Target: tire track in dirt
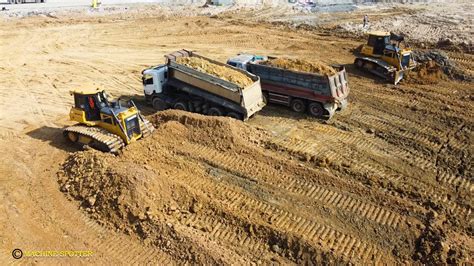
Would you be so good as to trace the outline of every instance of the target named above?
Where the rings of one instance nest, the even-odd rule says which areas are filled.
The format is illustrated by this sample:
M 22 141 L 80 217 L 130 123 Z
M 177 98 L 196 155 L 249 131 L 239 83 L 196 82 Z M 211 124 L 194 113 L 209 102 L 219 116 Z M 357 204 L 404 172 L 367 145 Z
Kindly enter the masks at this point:
M 341 257 L 348 261 L 359 261 L 377 263 L 383 256 L 386 261 L 390 260 L 390 257 L 383 253 L 375 246 L 362 241 L 353 236 L 347 235 L 330 227 L 302 217 L 262 201 L 249 196 L 246 192 L 233 190 L 230 186 L 219 183 L 208 179 L 196 178 L 189 175 L 183 175 L 182 179 L 187 181 L 190 186 L 196 189 L 207 191 L 212 191 L 226 195 L 226 197 L 221 199 L 224 204 L 235 211 L 240 210 L 244 210 L 250 213 L 249 219 L 260 214 L 267 214 L 273 222 L 270 226 L 283 233 L 288 234 L 295 234 L 311 244 L 314 248 L 319 249 L 318 243 L 322 243 Z
M 252 178 L 257 178 L 260 183 L 262 179 L 267 183 L 271 185 L 295 194 L 303 199 L 308 198 L 319 202 L 324 205 L 329 204 L 347 212 L 350 212 L 382 225 L 398 228 L 402 226 L 406 220 L 406 218 L 394 212 L 354 198 L 320 186 L 306 182 L 280 172 L 268 170 L 271 168 L 265 167 L 259 163 L 241 156 L 224 154 L 207 147 L 195 144 L 190 144 L 186 150 L 192 151 L 189 156 L 202 160 L 211 165 L 224 169 L 229 172 L 236 171 Z M 261 175 L 265 173 L 269 177 L 264 177 Z M 276 178 L 267 178 L 279 176 Z
M 421 180 L 417 180 L 416 186 L 422 185 L 424 190 L 423 194 L 430 198 L 434 198 L 437 200 L 449 205 L 452 212 L 460 215 L 460 217 L 466 217 L 470 215 L 472 209 L 462 207 L 448 199 L 447 195 L 440 195 L 439 191 L 436 191 L 432 186 Z M 319 151 L 313 151 L 310 143 L 300 139 L 283 137 L 277 137 L 274 143 L 287 150 L 304 154 L 309 154 L 313 156 L 317 156 L 323 152 Z M 383 172 L 377 170 L 374 172 L 372 172 L 375 169 L 370 166 L 365 166 L 366 161 L 362 162 L 359 161 L 357 166 L 354 167 L 355 170 L 362 171 L 367 171 L 374 173 L 375 175 L 394 182 L 398 182 L 397 178 L 393 178 L 391 175 L 387 175 Z M 398 197 L 403 198 L 404 197 L 393 191 L 393 195 L 398 195 Z M 340 158 L 340 156 L 332 156 L 335 158 Z

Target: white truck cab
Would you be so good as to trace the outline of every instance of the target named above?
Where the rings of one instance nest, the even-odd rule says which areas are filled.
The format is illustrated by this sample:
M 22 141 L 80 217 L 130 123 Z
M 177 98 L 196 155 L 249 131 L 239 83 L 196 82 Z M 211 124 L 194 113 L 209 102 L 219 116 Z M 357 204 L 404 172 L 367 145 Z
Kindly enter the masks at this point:
M 232 58 L 227 61 L 227 64 L 235 67 L 238 68 L 248 71 L 248 65 L 251 61 L 252 62 L 263 60 L 267 60 L 267 58 L 262 56 L 258 56 L 250 54 L 238 54 L 237 56 Z
M 142 78 L 144 89 L 145 96 L 151 96 L 154 94 L 159 94 L 163 92 L 163 86 L 168 79 L 168 67 L 165 65 L 161 65 L 146 69 L 142 73 Z

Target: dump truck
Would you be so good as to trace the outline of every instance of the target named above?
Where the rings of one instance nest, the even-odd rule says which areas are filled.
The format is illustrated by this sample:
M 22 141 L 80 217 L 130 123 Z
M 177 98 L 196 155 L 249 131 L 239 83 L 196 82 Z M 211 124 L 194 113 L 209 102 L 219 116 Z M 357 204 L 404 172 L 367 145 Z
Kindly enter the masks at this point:
M 277 67 L 265 64 L 267 60 L 273 60 L 277 57 L 258 56 L 250 54 L 240 54 L 235 57 L 229 59 L 227 63 L 232 66 L 245 70 L 260 77 L 265 102 L 274 103 L 288 106 L 295 112 L 302 113 L 307 110 L 310 115 L 325 119 L 329 119 L 334 115 L 336 111 L 344 109 L 348 105 L 347 98 L 350 90 L 346 71 L 343 66 L 333 65 L 332 67 L 337 71 L 333 75 L 296 71 Z
M 215 116 L 227 116 L 244 121 L 262 109 L 265 105 L 260 84 L 260 78 L 245 71 L 211 59 L 201 56 L 194 52 L 186 50 L 181 50 L 165 56 L 166 60 L 165 64 L 146 69 L 142 72 L 142 76 L 145 98 L 156 110 L 162 110 L 171 108 Z M 250 81 L 250 85 L 244 86 L 224 79 L 215 75 L 211 75 L 202 69 L 193 68 L 179 62 L 181 57 L 192 57 L 204 60 L 215 67 L 222 68 L 231 72 L 241 75 Z

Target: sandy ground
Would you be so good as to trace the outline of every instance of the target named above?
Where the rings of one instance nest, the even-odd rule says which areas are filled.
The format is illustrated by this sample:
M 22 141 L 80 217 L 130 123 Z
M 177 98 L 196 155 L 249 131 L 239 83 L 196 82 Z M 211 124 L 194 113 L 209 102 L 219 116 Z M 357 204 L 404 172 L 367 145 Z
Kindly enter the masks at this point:
M 472 230 L 472 194 L 473 190 L 472 149 L 473 102 L 472 83 L 444 80 L 428 85 L 405 83 L 395 87 L 351 67 L 353 59 L 351 50 L 359 45 L 359 41 L 334 36 L 311 28 L 297 29 L 278 24 L 258 24 L 242 15 L 230 13 L 218 16 L 174 16 L 157 9 L 146 14 L 112 15 L 103 17 L 77 14 L 71 17 L 34 17 L 0 22 L 0 170 L 0 220 L 1 262 L 14 263 L 10 252 L 15 248 L 26 250 L 93 250 L 94 257 L 66 259 L 68 263 L 121 264 L 155 262 L 166 263 L 183 261 L 235 263 L 277 261 L 295 264 L 305 254 L 328 261 L 341 261 L 365 264 L 375 262 L 446 262 L 449 257 L 458 262 L 472 262 L 473 247 Z M 265 130 L 269 136 L 264 145 L 256 147 L 243 143 L 238 150 L 223 151 L 218 147 L 188 140 L 178 143 L 177 149 L 167 148 L 178 157 L 170 159 L 179 174 L 193 172 L 202 179 L 197 183 L 189 183 L 184 175 L 175 181 L 212 207 L 213 212 L 191 218 L 202 228 L 187 225 L 177 217 L 169 221 L 192 246 L 191 259 L 172 252 L 165 243 L 144 242 L 143 237 L 135 232 L 101 225 L 61 191 L 58 182 L 58 173 L 71 153 L 76 151 L 63 141 L 61 128 L 68 124 L 67 116 L 72 100 L 68 92 L 73 89 L 94 86 L 106 88 L 113 96 L 133 96 L 139 104 L 142 94 L 140 71 L 146 67 L 163 62 L 163 55 L 182 48 L 192 49 L 222 61 L 241 51 L 318 60 L 328 63 L 347 64 L 351 85 L 350 108 L 326 122 L 295 114 L 283 107 L 270 106 L 248 122 L 248 126 Z M 26 258 L 21 262 L 46 264 L 65 263 L 65 258 Z M 473 56 L 450 51 L 450 56 L 472 70 Z M 256 21 L 275 16 L 270 10 L 251 11 Z M 227 182 L 219 182 L 209 176 L 223 175 Z M 210 163 L 213 171 L 201 172 L 203 165 Z M 234 176 L 247 177 L 242 181 L 232 181 Z M 152 157 L 151 164 L 159 165 L 158 158 Z M 150 108 L 143 107 L 146 114 L 153 114 Z M 255 233 L 247 239 L 249 230 Z

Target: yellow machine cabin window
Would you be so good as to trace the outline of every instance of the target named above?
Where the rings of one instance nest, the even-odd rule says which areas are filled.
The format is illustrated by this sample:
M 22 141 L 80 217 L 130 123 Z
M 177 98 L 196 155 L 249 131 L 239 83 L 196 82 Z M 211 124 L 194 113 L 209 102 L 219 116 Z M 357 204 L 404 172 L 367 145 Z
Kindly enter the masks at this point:
M 108 116 L 103 116 L 102 121 L 103 119 L 103 122 L 113 125 L 114 123 L 112 117 Z

